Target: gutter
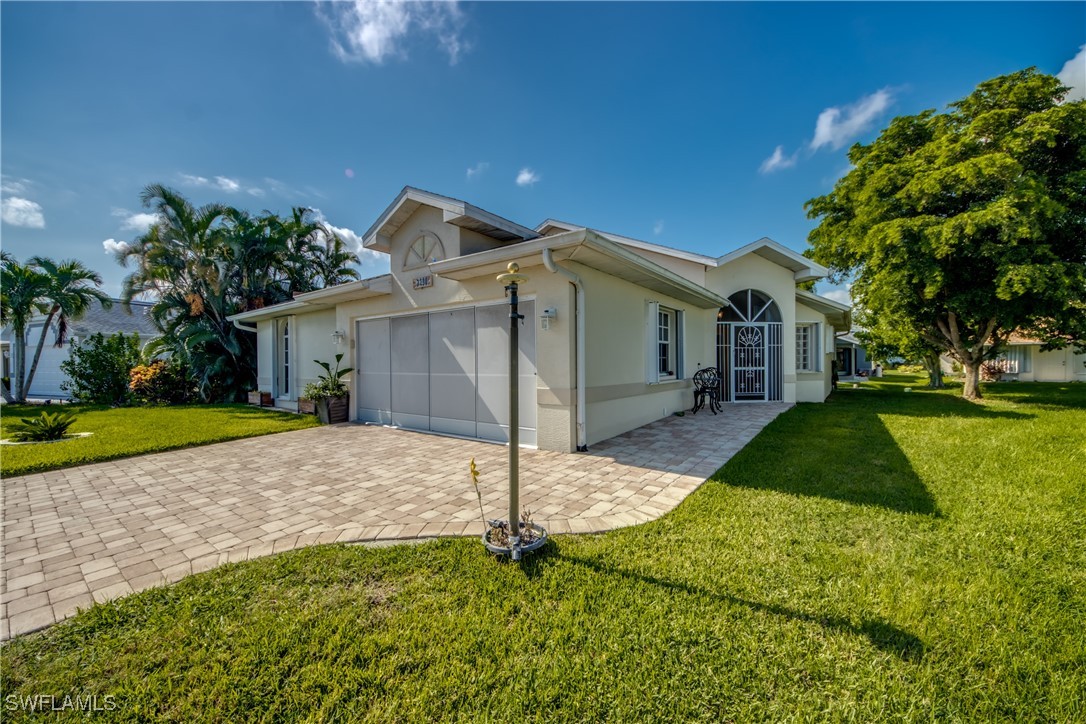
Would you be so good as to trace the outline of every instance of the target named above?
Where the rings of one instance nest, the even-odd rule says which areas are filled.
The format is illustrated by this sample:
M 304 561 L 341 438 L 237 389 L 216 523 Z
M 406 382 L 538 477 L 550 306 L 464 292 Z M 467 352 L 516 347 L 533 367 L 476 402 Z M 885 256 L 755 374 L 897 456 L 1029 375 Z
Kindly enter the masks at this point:
M 251 327 L 246 325 L 245 323 L 238 319 L 234 318 L 232 321 L 234 326 L 238 329 L 244 331 L 250 332 L 257 333 L 258 329 L 257 325 L 255 323 Z
M 586 419 L 586 376 L 585 329 L 585 295 L 583 283 L 580 276 L 566 268 L 556 265 L 550 247 L 542 250 L 542 257 L 545 268 L 552 273 L 557 273 L 567 277 L 576 289 L 576 346 L 577 406 L 577 452 L 587 452 Z

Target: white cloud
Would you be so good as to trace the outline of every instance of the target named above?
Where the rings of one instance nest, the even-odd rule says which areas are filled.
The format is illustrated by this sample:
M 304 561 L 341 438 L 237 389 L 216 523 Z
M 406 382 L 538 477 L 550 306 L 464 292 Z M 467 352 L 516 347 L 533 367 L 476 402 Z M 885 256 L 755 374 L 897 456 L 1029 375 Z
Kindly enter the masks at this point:
M 232 193 L 236 192 L 240 189 L 240 185 L 238 181 L 222 176 L 215 176 L 215 186 L 221 190 Z
M 527 167 L 521 169 L 516 178 L 516 184 L 521 187 L 533 185 L 541 179 L 541 176 L 531 169 Z
M 21 195 L 26 193 L 32 184 L 29 180 L 7 176 L 3 176 L 0 182 L 0 192 L 11 195 Z
M 208 187 L 231 193 L 235 193 L 241 190 L 241 185 L 239 181 L 224 176 L 218 175 L 211 179 L 206 177 L 181 173 L 179 177 L 184 185 L 199 187 Z
M 254 187 L 247 189 L 247 193 L 255 197 L 265 197 L 265 192 L 262 188 Z
M 202 187 L 210 185 L 211 182 L 205 177 L 191 175 L 181 173 L 179 176 L 183 184 Z
M 1064 100 L 1073 101 L 1086 99 L 1086 45 L 1082 45 L 1075 56 L 1064 64 L 1057 76 L 1063 84 L 1071 88 Z
M 338 236 L 348 247 L 353 248 L 355 252 L 364 263 L 367 258 L 378 259 L 384 257 L 384 254 L 375 250 L 364 247 L 362 238 L 353 230 L 347 227 L 337 227 L 330 223 L 319 209 L 313 209 L 313 214 L 315 219 L 326 226 L 330 231 Z
M 816 150 L 827 145 L 835 149 L 840 148 L 867 130 L 879 115 L 888 109 L 893 99 L 892 90 L 885 88 L 860 99 L 855 103 L 845 106 L 827 108 L 818 116 L 814 138 L 810 143 L 810 150 Z
M 119 241 L 111 238 L 101 242 L 105 253 L 113 255 L 117 254 L 119 252 L 127 251 L 130 247 L 128 243 L 124 241 Z
M 133 213 L 126 209 L 114 207 L 111 211 L 112 216 L 122 219 L 120 226 L 121 230 L 131 230 L 141 232 L 145 232 L 151 226 L 155 224 L 159 221 L 159 217 L 155 214 L 147 213 Z
M 760 167 L 760 172 L 764 174 L 773 172 L 779 169 L 789 168 L 795 165 L 797 160 L 798 151 L 790 156 L 785 156 L 783 150 L 783 146 L 778 145 L 775 149 L 772 155 L 763 162 Z
M 469 180 L 485 172 L 489 167 L 490 163 L 480 161 L 473 167 L 466 169 L 466 178 Z
M 468 48 L 461 37 L 463 15 L 456 0 L 444 0 L 433 2 L 410 0 L 352 0 L 342 2 L 320 3 L 317 9 L 318 15 L 331 33 L 330 43 L 333 53 L 343 62 L 365 62 L 380 64 L 390 57 L 404 57 L 406 53 L 404 46 L 410 34 L 435 37 L 442 48 L 448 54 L 451 64 L 457 64 L 460 54 Z
M 661 235 L 663 233 L 665 226 L 664 220 L 659 220 L 654 223 L 653 229 L 653 234 L 657 236 Z
M 45 223 L 42 206 L 25 198 L 13 197 L 4 198 L 0 207 L 0 217 L 4 223 L 14 226 L 30 228 L 45 228 Z

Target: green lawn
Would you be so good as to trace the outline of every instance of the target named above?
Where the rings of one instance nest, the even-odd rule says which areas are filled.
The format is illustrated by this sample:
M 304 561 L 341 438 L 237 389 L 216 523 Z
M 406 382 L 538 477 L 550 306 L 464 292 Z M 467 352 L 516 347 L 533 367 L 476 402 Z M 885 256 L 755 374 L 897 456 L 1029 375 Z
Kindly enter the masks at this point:
M 560 537 L 520 567 L 490 558 L 475 539 L 378 549 L 329 545 L 225 567 L 85 612 L 74 619 L 4 647 L 2 694 L 113 695 L 118 708 L 103 719 L 197 721 L 559 721 L 1086 721 L 1086 385 L 989 385 L 985 404 L 966 404 L 951 392 L 903 391 L 920 378 L 892 378 L 836 393 L 827 405 L 802 405 L 782 416 L 678 509 L 657 522 L 600 536 Z M 469 485 L 452 474 L 449 485 Z
M 75 414 L 78 418 L 68 432 L 93 432 L 93 436 L 54 443 L 27 445 L 6 445 L 0 448 L 0 472 L 4 477 L 156 452 L 304 428 L 318 424 L 316 418 L 240 405 L 189 405 L 166 407 L 111 408 L 102 406 L 68 405 L 55 407 L 4 405 L 0 410 L 0 438 L 6 438 L 9 424 L 21 418 L 59 409 Z

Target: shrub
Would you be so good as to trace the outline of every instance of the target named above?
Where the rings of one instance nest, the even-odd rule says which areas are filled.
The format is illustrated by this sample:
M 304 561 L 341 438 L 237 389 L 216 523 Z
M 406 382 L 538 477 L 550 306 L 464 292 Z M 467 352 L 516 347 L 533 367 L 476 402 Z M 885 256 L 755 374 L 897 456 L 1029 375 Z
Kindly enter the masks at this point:
M 897 369 L 898 371 L 909 374 L 918 374 L 926 372 L 926 370 L 923 365 L 911 364 L 900 364 Z
M 75 422 L 76 418 L 72 414 L 61 412 L 54 413 L 44 412 L 36 418 L 21 418 L 19 422 L 11 424 L 12 439 L 19 442 L 31 442 L 53 441 L 63 439 L 69 427 Z
M 184 365 L 170 360 L 156 360 L 147 365 L 137 365 L 129 371 L 129 389 L 134 400 L 140 404 L 181 404 L 191 401 L 195 396 L 195 384 Z
M 140 340 L 138 335 L 127 336 L 122 333 L 117 333 L 109 337 L 97 332 L 71 348 L 70 358 L 62 362 L 60 366 L 68 379 L 61 383 L 61 388 L 69 392 L 73 398 L 79 401 L 94 404 L 123 405 L 129 402 L 129 371 L 140 363 Z

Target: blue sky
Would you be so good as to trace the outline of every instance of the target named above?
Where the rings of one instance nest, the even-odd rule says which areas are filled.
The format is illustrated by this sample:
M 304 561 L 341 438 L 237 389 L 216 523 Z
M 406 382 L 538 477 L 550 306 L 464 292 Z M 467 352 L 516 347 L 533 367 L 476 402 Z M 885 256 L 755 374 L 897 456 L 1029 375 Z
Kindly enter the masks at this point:
M 372 3 L 5 3 L 0 4 L 0 120 L 3 184 L 2 247 L 22 259 L 34 254 L 80 259 L 103 275 L 107 291 L 117 295 L 124 272 L 105 251 L 139 234 L 148 222 L 138 192 L 152 181 L 174 186 L 198 203 L 219 201 L 250 209 L 287 213 L 293 204 L 314 207 L 350 240 L 365 230 L 405 184 L 453 196 L 529 226 L 550 217 L 716 256 L 766 235 L 800 251 L 812 226 L 802 207 L 807 199 L 825 193 L 846 170 L 848 145 L 873 139 L 893 116 L 944 107 L 990 77 L 1032 66 L 1065 78 L 1082 98 L 1086 65 L 1086 3 Z M 386 260 L 366 254 L 363 272 L 386 271 Z

